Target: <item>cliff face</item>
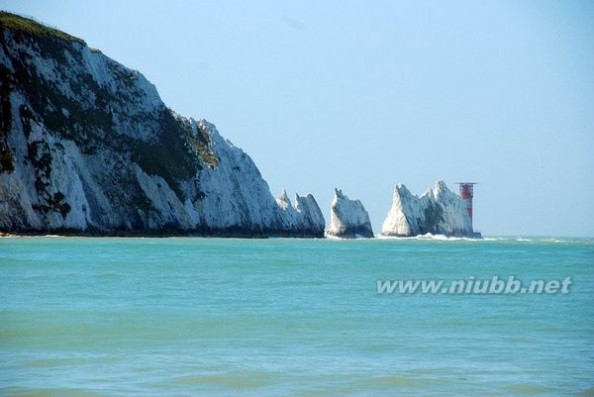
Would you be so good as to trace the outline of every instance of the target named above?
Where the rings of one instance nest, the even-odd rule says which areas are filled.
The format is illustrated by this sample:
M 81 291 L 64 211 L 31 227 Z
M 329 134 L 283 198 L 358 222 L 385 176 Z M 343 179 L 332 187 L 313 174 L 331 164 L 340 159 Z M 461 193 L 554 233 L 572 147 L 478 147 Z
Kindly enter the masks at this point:
M 363 205 L 359 200 L 351 200 L 339 189 L 335 189 L 335 194 L 332 202 L 331 209 L 330 225 L 326 232 L 329 235 L 344 238 L 355 238 L 357 237 L 370 238 L 374 236 L 368 214 Z
M 322 236 L 324 220 L 313 196 L 299 199 L 308 208 L 293 219 L 273 198 L 265 181 L 248 155 L 221 137 L 214 125 L 178 115 L 164 105 L 155 88 L 144 76 L 91 49 L 81 40 L 26 19 L 0 12 L 0 232 L 32 232 L 67 231 L 106 234 L 122 232 L 153 233 L 194 233 L 236 235 L 287 235 Z
M 382 235 L 403 237 L 420 235 L 428 233 L 450 236 L 480 237 L 480 234 L 473 232 L 471 221 L 462 198 L 449 190 L 443 181 L 438 181 L 434 189 L 430 189 L 420 197 L 413 195 L 403 184 L 397 185 L 394 189 L 392 206 L 382 226 Z

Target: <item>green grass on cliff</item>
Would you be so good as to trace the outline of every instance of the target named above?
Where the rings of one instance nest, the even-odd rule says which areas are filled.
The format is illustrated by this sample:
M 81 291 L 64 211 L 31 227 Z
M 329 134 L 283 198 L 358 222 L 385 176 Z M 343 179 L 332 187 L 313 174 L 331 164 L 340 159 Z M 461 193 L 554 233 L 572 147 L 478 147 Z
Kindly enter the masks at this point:
M 36 21 L 3 11 L 0 11 L 0 26 L 5 27 L 13 31 L 27 34 L 39 37 L 50 37 L 72 42 L 78 42 L 84 44 L 85 42 L 81 39 L 58 30 L 44 25 Z

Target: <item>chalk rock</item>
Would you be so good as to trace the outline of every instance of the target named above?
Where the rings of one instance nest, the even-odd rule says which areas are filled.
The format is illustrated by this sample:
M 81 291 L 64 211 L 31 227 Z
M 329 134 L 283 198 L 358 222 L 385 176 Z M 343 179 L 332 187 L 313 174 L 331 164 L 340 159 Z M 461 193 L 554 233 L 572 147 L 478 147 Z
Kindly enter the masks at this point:
M 381 235 L 405 237 L 420 235 L 430 233 L 451 236 L 479 237 L 480 235 L 472 230 L 472 224 L 464 202 L 462 198 L 448 189 L 444 181 L 438 181 L 434 189 L 430 189 L 419 197 L 412 194 L 402 183 L 394 187 L 392 206 L 383 223 Z
M 326 231 L 326 235 L 344 238 L 354 238 L 358 237 L 369 238 L 374 236 L 368 214 L 360 200 L 352 200 L 342 193 L 341 189 L 335 189 L 335 194 L 332 202 L 331 209 L 330 225 Z

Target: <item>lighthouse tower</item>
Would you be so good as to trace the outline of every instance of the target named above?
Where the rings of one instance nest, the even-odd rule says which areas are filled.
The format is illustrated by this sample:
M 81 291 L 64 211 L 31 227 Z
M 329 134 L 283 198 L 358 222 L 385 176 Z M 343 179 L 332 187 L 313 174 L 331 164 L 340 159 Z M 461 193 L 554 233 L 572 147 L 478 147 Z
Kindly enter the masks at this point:
M 460 195 L 465 202 L 467 211 L 470 218 L 471 224 L 472 226 L 473 214 L 473 187 L 478 183 L 472 182 L 458 182 L 460 189 Z

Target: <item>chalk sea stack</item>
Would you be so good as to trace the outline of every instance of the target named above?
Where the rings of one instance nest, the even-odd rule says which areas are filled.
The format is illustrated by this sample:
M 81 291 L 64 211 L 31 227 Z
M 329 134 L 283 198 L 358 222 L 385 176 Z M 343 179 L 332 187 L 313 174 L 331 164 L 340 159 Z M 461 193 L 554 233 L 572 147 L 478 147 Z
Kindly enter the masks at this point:
M 325 233 L 329 236 L 345 238 L 370 238 L 374 237 L 370 221 L 369 216 L 360 200 L 351 200 L 339 189 L 335 189 L 335 194 L 331 206 L 330 225 Z
M 420 197 L 412 194 L 405 185 L 401 184 L 394 187 L 392 206 L 383 223 L 382 230 L 382 235 L 386 236 L 407 237 L 426 234 L 438 234 L 453 237 L 467 237 L 480 238 L 480 234 L 473 231 L 472 223 L 465 202 L 461 197 L 449 190 L 444 181 L 438 181 L 433 189 L 430 189 Z

